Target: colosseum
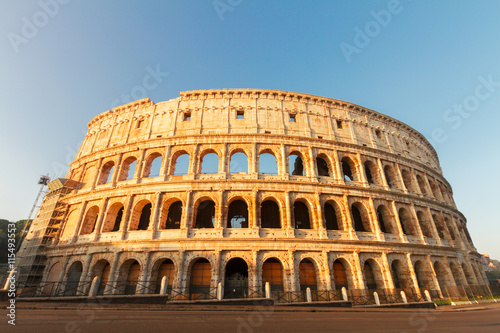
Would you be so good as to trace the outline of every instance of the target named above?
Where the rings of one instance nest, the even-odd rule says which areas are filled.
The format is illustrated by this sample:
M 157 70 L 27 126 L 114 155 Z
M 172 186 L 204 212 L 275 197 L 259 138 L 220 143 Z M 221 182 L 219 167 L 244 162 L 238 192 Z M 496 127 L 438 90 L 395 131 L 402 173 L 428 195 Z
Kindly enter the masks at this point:
M 36 295 L 120 295 L 163 294 L 176 295 L 177 299 L 261 297 L 267 292 L 279 301 L 281 296 L 303 301 L 307 291 L 316 300 L 341 299 L 340 290 L 351 297 L 375 290 L 381 295 L 399 295 L 396 291 L 403 290 L 415 300 L 422 299 L 426 290 L 435 298 L 446 297 L 454 293 L 475 297 L 488 283 L 466 226 L 466 219 L 454 204 L 451 186 L 443 176 L 436 152 L 424 136 L 409 126 L 388 116 L 348 102 L 306 94 L 264 89 L 217 89 L 180 92 L 180 97 L 157 104 L 146 98 L 98 114 L 88 125 L 88 131 L 66 177 L 52 181 L 20 251 L 20 283 L 26 290 L 36 290 Z

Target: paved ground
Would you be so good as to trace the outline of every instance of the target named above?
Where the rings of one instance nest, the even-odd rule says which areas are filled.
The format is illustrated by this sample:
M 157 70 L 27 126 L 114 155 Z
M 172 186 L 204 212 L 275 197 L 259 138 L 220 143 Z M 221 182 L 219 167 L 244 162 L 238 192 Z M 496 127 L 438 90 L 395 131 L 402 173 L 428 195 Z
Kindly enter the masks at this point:
M 500 332 L 500 304 L 481 304 L 473 306 L 451 307 L 442 307 L 437 310 L 411 309 L 326 309 L 322 308 L 312 309 L 292 309 L 285 311 L 279 307 L 245 309 L 248 311 L 224 311 L 220 308 L 215 311 L 204 311 L 188 309 L 177 311 L 155 309 L 142 310 L 138 304 L 136 309 L 101 309 L 90 303 L 79 308 L 75 307 L 71 310 L 25 309 L 17 308 L 16 313 L 16 327 L 7 324 L 6 309 L 0 309 L 0 332 L 66 332 L 70 333 L 89 332 L 93 333 L 104 332 L 195 332 L 199 333 L 222 332 L 366 332 L 494 332 Z

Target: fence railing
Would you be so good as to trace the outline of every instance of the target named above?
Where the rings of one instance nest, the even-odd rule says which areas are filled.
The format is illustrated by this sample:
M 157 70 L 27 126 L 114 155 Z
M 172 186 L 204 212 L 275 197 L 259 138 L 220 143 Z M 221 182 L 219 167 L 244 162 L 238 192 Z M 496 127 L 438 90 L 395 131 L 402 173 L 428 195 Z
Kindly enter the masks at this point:
M 347 300 L 355 306 L 361 306 L 378 304 L 389 304 L 409 302 L 422 302 L 427 300 L 426 292 L 428 292 L 430 299 L 439 305 L 451 304 L 460 301 L 468 301 L 493 300 L 495 295 L 499 294 L 500 290 L 494 289 L 494 294 L 488 286 L 478 285 L 474 286 L 460 286 L 446 287 L 441 290 L 436 290 L 421 288 L 417 290 L 411 288 L 397 289 L 346 289 Z M 236 294 L 208 286 L 192 286 L 181 289 L 168 286 L 165 293 L 169 301 L 188 300 L 214 300 L 222 296 L 223 299 L 238 298 L 244 299 L 261 298 L 266 298 L 264 287 L 247 287 Z M 63 282 L 49 281 L 38 285 L 18 285 L 17 292 L 17 297 L 22 298 L 88 296 L 91 289 L 92 281 L 81 281 L 77 283 L 73 281 Z M 97 290 L 97 295 L 101 296 L 116 295 L 152 295 L 159 294 L 160 288 L 158 281 L 101 281 Z M 294 291 L 273 290 L 271 286 L 271 298 L 277 303 L 292 303 L 312 301 L 317 302 L 331 302 L 344 300 L 341 290 L 310 290 L 310 300 L 308 297 L 306 290 Z

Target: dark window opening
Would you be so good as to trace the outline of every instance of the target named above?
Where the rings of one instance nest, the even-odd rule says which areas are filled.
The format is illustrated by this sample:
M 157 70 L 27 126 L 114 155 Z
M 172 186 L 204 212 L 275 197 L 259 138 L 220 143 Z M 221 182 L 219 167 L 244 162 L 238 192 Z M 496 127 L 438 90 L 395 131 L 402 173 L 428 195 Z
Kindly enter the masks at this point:
M 151 203 L 147 203 L 143 208 L 141 212 L 138 228 L 137 230 L 147 230 L 149 226 L 151 211 L 151 207 L 152 207 Z
M 387 167 L 385 168 L 384 169 L 384 174 L 386 179 L 387 185 L 388 183 L 389 188 L 393 188 L 393 184 L 394 185 L 389 173 L 389 168 Z
M 398 210 L 398 214 L 400 221 L 403 233 L 406 235 L 415 235 L 414 230 L 412 226 L 412 222 L 408 212 L 406 209 L 402 208 Z
M 341 290 L 344 286 L 347 290 L 348 284 L 346 271 L 345 267 L 341 261 L 339 260 L 335 260 L 333 264 L 333 276 L 335 288 L 335 290 Z
M 323 158 L 317 157 L 316 160 L 317 166 L 318 176 L 330 176 L 330 174 L 328 164 Z
M 382 138 L 380 130 L 376 129 L 378 130 L 375 130 L 375 133 L 378 139 L 379 138 L 380 140 L 381 136 Z
M 183 115 L 183 121 L 190 121 L 191 119 L 191 112 L 185 112 Z
M 294 208 L 295 228 L 298 229 L 311 229 L 311 226 L 309 213 L 307 205 L 299 201 L 298 201 L 294 203 Z
M 197 211 L 196 218 L 195 228 L 214 228 L 215 218 L 215 203 L 210 200 L 205 200 L 199 204 Z
M 359 231 L 364 232 L 366 231 L 364 226 L 362 216 L 360 211 L 357 207 L 353 206 L 352 205 L 352 210 L 351 208 L 354 225 L 354 227 L 355 231 Z
M 126 295 L 132 295 L 136 293 L 136 290 L 138 282 L 140 275 L 140 264 L 136 261 L 134 261 L 130 266 L 127 277 L 124 293 Z
M 240 200 L 236 200 L 229 205 L 228 212 L 227 228 L 248 228 L 248 207 L 245 201 Z
M 398 271 L 394 263 L 394 261 L 391 265 L 391 273 L 394 286 L 396 289 L 400 289 L 401 287 L 401 285 L 400 280 L 398 275 Z
M 143 122 L 143 120 L 139 120 L 138 122 L 137 120 L 137 124 L 136 128 L 140 128 L 142 126 Z
M 173 203 L 169 206 L 165 229 L 180 229 L 180 226 L 182 214 L 182 203 L 181 201 L 177 201 Z
M 338 129 L 342 129 L 343 127 L 342 121 L 341 120 L 337 120 L 336 122 L 337 126 Z
M 351 168 L 349 164 L 349 163 L 344 160 L 343 160 L 341 164 L 342 164 L 342 169 L 345 181 L 353 181 L 353 176 Z
M 238 110 L 240 111 L 237 111 L 236 115 L 236 119 L 244 119 L 244 111 L 242 110 Z
M 223 299 L 244 298 L 248 293 L 248 266 L 244 260 L 240 258 L 232 258 L 227 264 L 225 269 L 224 282 L 224 295 Z
M 371 170 L 371 169 L 368 163 L 366 161 L 364 165 L 365 167 L 365 172 L 368 184 L 374 184 L 373 176 Z
M 324 210 L 326 226 L 327 231 L 328 230 L 339 230 L 338 220 L 337 217 L 337 213 L 335 209 L 331 204 L 327 203 L 325 203 Z
M 381 232 L 386 233 L 388 233 L 387 232 L 386 225 L 385 227 L 386 222 L 384 219 L 384 214 L 382 213 L 382 209 L 380 206 L 377 210 L 377 218 Z
M 274 201 L 268 200 L 261 203 L 261 228 L 281 228 L 280 214 L 279 207 Z
M 123 215 L 124 207 L 121 207 L 117 214 L 114 224 L 113 229 L 110 231 L 114 232 L 119 231 L 119 230 Z
M 372 267 L 371 267 L 370 263 L 366 262 L 365 261 L 363 272 L 364 270 L 364 274 L 366 283 L 366 289 L 368 289 L 372 290 L 377 289 L 377 285 Z
M 290 122 L 296 122 L 296 114 L 290 114 L 290 119 L 289 117 Z
M 304 169 L 303 162 L 301 157 L 297 155 L 290 155 L 289 158 L 289 162 L 290 168 L 293 163 L 293 169 L 291 168 L 291 175 L 295 175 L 304 176 Z

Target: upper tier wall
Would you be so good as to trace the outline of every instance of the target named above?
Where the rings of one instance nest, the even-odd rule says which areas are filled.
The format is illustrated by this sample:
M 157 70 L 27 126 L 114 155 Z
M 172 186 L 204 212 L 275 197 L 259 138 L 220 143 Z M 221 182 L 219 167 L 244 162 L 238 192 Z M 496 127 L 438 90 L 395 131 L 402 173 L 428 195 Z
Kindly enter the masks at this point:
M 434 149 L 423 135 L 404 123 L 382 114 L 348 102 L 305 94 L 294 93 L 275 90 L 249 89 L 218 89 L 181 92 L 181 97 L 155 104 L 147 98 L 120 106 L 96 116 L 88 125 L 89 129 L 75 161 L 81 157 L 107 148 L 160 137 L 235 134 L 252 134 L 256 133 L 305 137 L 334 141 L 370 147 L 412 159 L 441 172 L 438 158 Z M 242 114 L 244 119 L 238 119 L 238 114 Z

